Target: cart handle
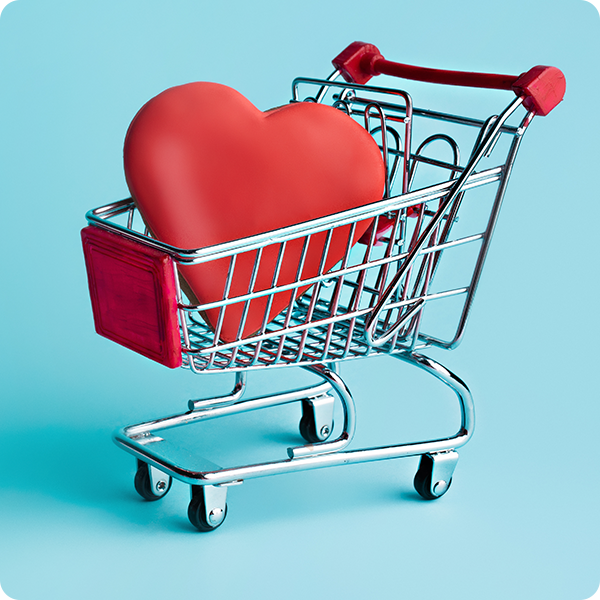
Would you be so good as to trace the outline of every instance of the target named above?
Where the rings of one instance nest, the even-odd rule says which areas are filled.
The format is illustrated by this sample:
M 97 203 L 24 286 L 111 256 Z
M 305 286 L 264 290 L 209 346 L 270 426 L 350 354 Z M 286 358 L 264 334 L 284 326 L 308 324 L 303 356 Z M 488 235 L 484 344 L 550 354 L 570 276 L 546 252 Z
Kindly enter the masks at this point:
M 557 68 L 548 66 L 536 66 L 518 76 L 443 70 L 413 66 L 389 61 L 384 58 L 375 45 L 361 42 L 353 42 L 331 62 L 347 82 L 363 84 L 370 80 L 374 75 L 385 74 L 401 78 L 441 84 L 494 89 L 513 90 L 517 96 L 522 97 L 524 107 L 537 115 L 546 115 L 562 101 L 566 87 L 565 75 Z

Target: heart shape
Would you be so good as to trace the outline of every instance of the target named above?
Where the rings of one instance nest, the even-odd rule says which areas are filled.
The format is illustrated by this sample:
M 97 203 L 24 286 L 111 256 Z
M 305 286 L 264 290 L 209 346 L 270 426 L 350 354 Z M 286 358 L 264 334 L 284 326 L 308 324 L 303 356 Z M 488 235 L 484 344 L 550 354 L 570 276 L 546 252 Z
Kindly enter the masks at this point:
M 220 84 L 197 82 L 168 89 L 146 103 L 133 119 L 126 136 L 124 147 L 125 174 L 132 195 L 148 227 L 160 241 L 185 249 L 197 249 L 270 231 L 367 204 L 381 199 L 384 187 L 385 170 L 379 148 L 371 136 L 348 115 L 333 107 L 312 103 L 294 103 L 263 113 L 236 91 Z M 220 319 L 218 308 L 207 310 L 203 315 L 222 340 L 231 341 L 256 333 L 290 304 L 292 291 L 274 293 L 270 306 L 265 296 L 251 300 L 245 312 L 243 302 L 228 305 Z M 200 304 L 223 300 L 231 259 L 225 258 L 206 263 L 178 268 Z M 229 292 L 229 298 L 248 294 L 256 251 L 238 254 Z M 281 244 L 272 244 L 263 250 L 252 292 L 272 288 Z M 277 278 L 278 286 L 296 282 L 304 239 L 287 242 Z M 326 232 L 311 237 L 302 270 L 302 279 L 317 275 L 326 241 Z M 347 248 L 350 226 L 335 228 L 329 244 L 325 270 L 331 269 L 343 256 Z M 359 222 L 350 243 L 355 243 L 369 226 L 369 222 Z M 294 299 L 306 290 L 308 286 L 294 292 Z

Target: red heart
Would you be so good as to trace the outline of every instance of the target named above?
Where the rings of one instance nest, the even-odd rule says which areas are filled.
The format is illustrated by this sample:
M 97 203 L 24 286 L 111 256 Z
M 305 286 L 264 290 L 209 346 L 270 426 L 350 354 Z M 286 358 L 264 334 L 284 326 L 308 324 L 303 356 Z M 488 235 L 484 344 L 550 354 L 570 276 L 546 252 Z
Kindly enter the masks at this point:
M 219 84 L 200 82 L 171 88 L 152 99 L 139 111 L 129 127 L 124 146 L 125 173 L 130 190 L 148 227 L 159 240 L 186 249 L 205 247 L 277 229 L 376 201 L 382 197 L 385 173 L 380 151 L 371 136 L 351 118 L 335 108 L 313 103 L 295 103 L 263 113 L 235 90 Z M 230 262 L 228 258 L 199 265 L 180 267 L 180 271 L 201 304 L 222 300 Z M 251 301 L 243 329 L 244 336 L 255 333 L 289 305 L 292 292 L 281 292 L 274 295 L 268 316 L 266 296 Z M 256 252 L 252 250 L 237 257 L 229 297 L 247 294 Z M 281 285 L 295 282 L 304 240 L 300 239 L 287 244 L 277 283 Z M 264 249 L 253 292 L 271 288 L 280 245 L 273 244 Z M 225 342 L 238 339 L 244 304 L 237 303 L 226 307 L 219 335 Z M 302 279 L 317 275 L 325 242 L 324 233 L 311 238 L 302 273 Z M 343 257 L 350 233 L 348 227 L 336 229 L 331 240 L 325 267 L 328 271 Z M 219 320 L 219 309 L 210 309 L 204 315 L 215 329 Z M 361 221 L 357 226 L 352 244 L 359 239 L 370 223 Z M 304 291 L 306 287 L 296 291 L 296 297 Z

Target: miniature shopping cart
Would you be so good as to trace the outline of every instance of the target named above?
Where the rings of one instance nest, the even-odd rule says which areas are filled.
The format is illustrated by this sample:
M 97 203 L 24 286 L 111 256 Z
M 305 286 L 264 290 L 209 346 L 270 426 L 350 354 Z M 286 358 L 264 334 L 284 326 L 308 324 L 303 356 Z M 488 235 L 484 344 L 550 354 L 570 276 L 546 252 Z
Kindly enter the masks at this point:
M 386 169 L 385 194 L 380 201 L 325 217 L 209 247 L 185 250 L 161 242 L 150 235 L 131 197 L 87 212 L 88 225 L 82 233 L 96 332 L 170 368 L 182 366 L 196 373 L 234 372 L 235 387 L 227 396 L 189 401 L 186 412 L 123 428 L 115 434 L 115 442 L 138 459 L 134 486 L 143 498 L 156 501 L 169 491 L 173 477 L 192 486 L 188 518 L 201 531 L 211 531 L 224 523 L 228 487 L 251 478 L 330 466 L 413 456 L 422 457 L 413 484 L 423 499 L 438 499 L 448 490 L 458 458 L 456 450 L 470 440 L 474 425 L 474 408 L 468 387 L 445 367 L 422 353 L 429 348 L 453 350 L 462 338 L 519 145 L 534 116 L 548 114 L 562 99 L 566 85 L 561 71 L 552 67 L 536 67 L 518 77 L 425 69 L 386 61 L 374 45 L 354 42 L 333 61 L 335 72 L 327 79 L 298 78 L 293 81 L 291 100 L 331 104 L 363 125 L 378 143 Z M 455 436 L 419 442 L 348 450 L 355 432 L 355 406 L 350 392 L 338 373 L 339 362 L 385 354 L 427 371 L 457 394 L 462 422 Z M 190 452 L 168 439 L 167 429 L 292 402 L 301 403 L 300 433 L 304 442 L 274 461 L 223 467 Z M 378 73 L 439 84 L 512 90 L 516 95 L 503 111 L 484 120 L 416 107 L 407 91 L 367 84 Z M 249 399 L 244 397 L 248 371 L 300 366 L 318 377 L 314 386 Z M 229 264 L 221 298 L 198 305 L 178 278 L 179 268 L 219 261 Z M 258 288 L 253 276 L 243 293 L 231 293 L 239 257 L 253 255 L 255 275 L 268 248 L 276 258 L 271 286 Z M 316 238 L 322 246 L 321 268 L 307 276 L 300 267 L 294 280 L 279 284 L 277 274 L 292 243 L 301 244 L 300 265 Z M 223 340 L 219 329 L 232 306 L 242 307 L 238 335 Z M 244 334 L 243 319 L 256 302 L 262 302 L 265 317 L 257 331 Z M 344 236 L 347 241 L 343 255 L 332 268 L 324 268 L 332 236 Z M 274 296 L 285 293 L 289 299 L 284 310 L 273 319 L 266 318 Z M 358 243 L 351 243 L 358 223 L 371 223 Z M 205 318 L 207 310 L 218 316 L 210 325 Z M 333 423 L 334 406 L 344 417 Z

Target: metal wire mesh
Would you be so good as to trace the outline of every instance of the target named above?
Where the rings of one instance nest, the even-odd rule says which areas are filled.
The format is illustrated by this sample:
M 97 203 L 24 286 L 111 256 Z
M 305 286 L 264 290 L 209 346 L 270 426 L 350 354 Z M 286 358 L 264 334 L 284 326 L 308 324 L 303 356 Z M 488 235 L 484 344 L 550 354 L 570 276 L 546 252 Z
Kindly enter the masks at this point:
M 169 247 L 149 237 L 131 199 L 87 213 L 89 221 L 164 250 L 174 261 L 183 283 L 179 306 L 184 367 L 197 371 L 232 370 L 331 362 L 378 353 L 408 352 L 432 345 L 450 349 L 460 342 L 518 144 L 531 118 L 528 114 L 518 127 L 505 124 L 516 104 L 497 117 L 481 120 L 414 108 L 410 96 L 403 91 L 300 78 L 294 82 L 293 101 L 298 101 L 301 86 L 317 88 L 308 101 L 328 102 L 362 123 L 379 144 L 387 169 L 386 193 L 382 202 L 211 248 L 185 250 Z M 186 288 L 185 277 L 188 270 L 220 265 L 223 295 L 200 304 Z M 453 323 L 448 336 L 423 331 L 430 307 L 450 298 L 458 299 L 454 316 L 442 320 Z M 224 322 L 236 324 L 237 335 L 223 336 Z M 461 164 L 460 147 L 466 148 L 467 161 Z M 289 264 L 293 264 L 295 276 L 290 278 Z M 420 132 L 420 144 L 411 150 Z

